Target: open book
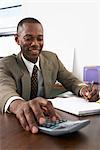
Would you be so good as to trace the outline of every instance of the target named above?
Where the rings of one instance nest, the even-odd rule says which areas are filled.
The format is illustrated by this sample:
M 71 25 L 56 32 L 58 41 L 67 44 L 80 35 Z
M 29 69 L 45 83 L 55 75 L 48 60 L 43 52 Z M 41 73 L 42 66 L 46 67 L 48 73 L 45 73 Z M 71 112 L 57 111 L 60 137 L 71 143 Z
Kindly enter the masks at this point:
M 52 99 L 48 99 L 54 104 L 52 105 L 56 108 L 67 112 L 70 113 L 80 116 L 90 115 L 95 114 L 100 114 L 100 104 L 95 102 L 89 102 L 86 100 L 82 98 L 74 96 L 66 98 L 59 97 Z

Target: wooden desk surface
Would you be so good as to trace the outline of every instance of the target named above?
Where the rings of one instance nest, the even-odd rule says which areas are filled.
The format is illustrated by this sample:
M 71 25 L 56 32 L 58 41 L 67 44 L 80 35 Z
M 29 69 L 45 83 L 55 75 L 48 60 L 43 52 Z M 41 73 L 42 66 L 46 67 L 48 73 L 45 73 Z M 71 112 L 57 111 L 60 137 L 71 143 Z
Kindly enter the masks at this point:
M 62 112 L 60 113 L 66 118 L 74 120 L 80 120 L 89 118 L 91 121 L 90 125 L 89 125 L 77 132 L 63 136 L 55 137 L 41 133 L 35 134 L 35 135 L 30 133 L 23 130 L 15 116 L 11 114 L 7 114 L 1 115 L 0 113 L 0 150 L 99 150 L 100 148 L 100 115 L 97 115 L 85 117 L 78 117 Z

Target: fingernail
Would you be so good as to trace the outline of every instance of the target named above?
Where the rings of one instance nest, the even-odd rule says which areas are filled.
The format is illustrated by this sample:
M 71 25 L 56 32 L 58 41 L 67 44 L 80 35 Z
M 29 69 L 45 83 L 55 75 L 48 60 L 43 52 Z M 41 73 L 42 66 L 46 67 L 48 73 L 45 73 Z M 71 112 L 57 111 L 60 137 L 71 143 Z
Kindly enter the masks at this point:
M 46 122 L 45 118 L 41 117 L 39 120 L 39 123 L 42 124 Z
M 56 121 L 57 119 L 54 115 L 52 118 L 52 121 Z
M 33 132 L 31 133 L 37 133 L 38 132 L 38 128 L 34 126 L 33 126 L 31 131 Z
M 30 129 L 27 125 L 26 127 L 26 131 L 29 131 Z
M 89 95 L 88 97 L 90 100 L 91 96 L 91 95 Z
M 85 95 L 88 96 L 89 94 L 89 92 L 86 92 Z

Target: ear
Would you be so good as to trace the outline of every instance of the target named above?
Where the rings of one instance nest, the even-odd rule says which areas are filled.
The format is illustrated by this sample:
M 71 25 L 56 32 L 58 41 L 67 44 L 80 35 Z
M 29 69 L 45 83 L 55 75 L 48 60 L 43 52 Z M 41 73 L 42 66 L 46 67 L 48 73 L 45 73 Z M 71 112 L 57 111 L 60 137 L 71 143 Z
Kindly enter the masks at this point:
M 14 35 L 16 43 L 19 45 L 19 41 L 18 36 L 17 34 Z

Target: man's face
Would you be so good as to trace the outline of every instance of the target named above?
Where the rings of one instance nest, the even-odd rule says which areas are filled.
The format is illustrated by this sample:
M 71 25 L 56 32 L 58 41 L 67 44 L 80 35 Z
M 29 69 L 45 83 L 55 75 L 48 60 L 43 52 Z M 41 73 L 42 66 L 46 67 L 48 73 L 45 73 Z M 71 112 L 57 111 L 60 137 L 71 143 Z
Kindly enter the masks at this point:
M 18 34 L 15 38 L 16 41 L 19 46 L 20 44 L 22 54 L 23 54 L 26 59 L 32 62 L 36 62 L 39 55 L 42 50 L 43 46 L 43 29 L 41 25 L 42 24 L 36 23 L 24 23 L 22 27 L 19 27 Z

